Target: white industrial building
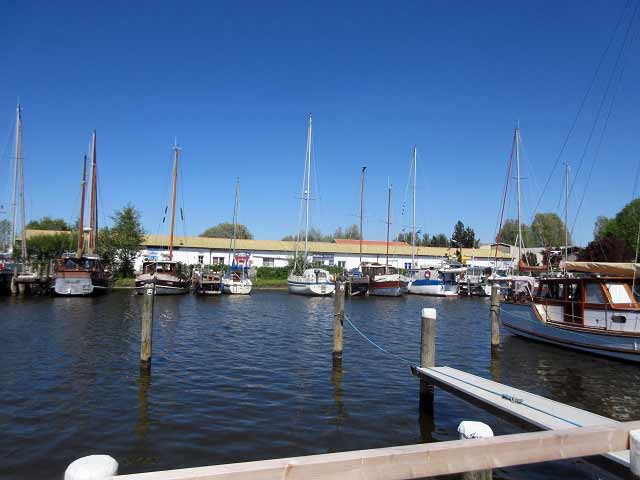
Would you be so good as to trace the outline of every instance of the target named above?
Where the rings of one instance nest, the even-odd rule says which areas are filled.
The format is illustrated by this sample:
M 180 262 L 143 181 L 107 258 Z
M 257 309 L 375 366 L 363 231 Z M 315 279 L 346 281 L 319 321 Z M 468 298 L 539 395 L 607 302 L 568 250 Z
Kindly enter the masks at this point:
M 359 267 L 361 261 L 386 263 L 387 244 L 383 241 L 363 241 L 361 257 L 359 240 L 337 240 L 333 242 L 308 242 L 309 260 L 329 266 L 336 266 L 348 269 Z M 232 260 L 229 250 L 230 239 L 198 237 L 175 237 L 173 259 L 188 264 L 230 264 Z M 250 267 L 286 267 L 296 251 L 296 243 L 292 241 L 250 240 L 236 240 L 236 251 L 248 254 Z M 440 266 L 443 261 L 457 258 L 457 249 L 444 247 L 415 247 L 416 262 L 418 267 Z M 163 258 L 168 252 L 168 236 L 150 235 L 146 237 L 136 262 L 136 268 L 139 269 L 144 259 L 153 260 Z M 472 249 L 462 248 L 462 259 L 467 265 L 492 266 L 496 265 L 496 256 L 495 245 Z M 390 242 L 388 249 L 389 253 L 389 264 L 398 268 L 411 268 L 412 250 L 410 245 L 400 242 Z M 498 248 L 497 268 L 508 268 L 512 262 L 508 249 Z M 298 243 L 298 250 L 304 250 L 304 242 Z

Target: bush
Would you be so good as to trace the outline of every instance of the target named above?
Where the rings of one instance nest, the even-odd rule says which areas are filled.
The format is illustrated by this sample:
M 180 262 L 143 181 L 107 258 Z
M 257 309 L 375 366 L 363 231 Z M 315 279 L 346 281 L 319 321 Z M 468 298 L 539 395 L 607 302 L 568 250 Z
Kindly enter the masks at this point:
M 289 267 L 257 267 L 257 278 L 263 280 L 286 280 L 288 276 L 289 272 Z

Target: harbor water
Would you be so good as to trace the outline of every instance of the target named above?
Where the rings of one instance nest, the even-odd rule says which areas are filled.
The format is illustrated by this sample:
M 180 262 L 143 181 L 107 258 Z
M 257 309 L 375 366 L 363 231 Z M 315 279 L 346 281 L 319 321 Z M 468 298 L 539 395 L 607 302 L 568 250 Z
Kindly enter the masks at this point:
M 492 359 L 490 349 L 489 302 L 483 298 L 442 299 L 426 297 L 346 299 L 346 317 L 377 344 L 391 353 L 382 352 L 346 324 L 342 369 L 331 368 L 333 299 L 294 296 L 282 291 L 256 291 L 250 296 L 195 297 L 190 295 L 156 298 L 151 375 L 141 374 L 139 367 L 141 298 L 123 290 L 99 298 L 0 297 L 0 324 L 3 340 L 0 352 L 0 479 L 42 478 L 61 479 L 67 464 L 80 457 L 99 453 L 112 455 L 120 464 L 120 474 L 456 439 L 460 420 L 479 420 L 489 424 L 496 434 L 516 433 L 524 430 L 444 391 L 437 390 L 433 415 L 419 410 L 417 379 L 411 375 L 409 364 L 419 361 L 420 311 L 424 306 L 437 308 L 436 363 L 461 369 L 622 421 L 640 419 L 640 371 L 636 366 L 565 350 L 503 334 L 500 353 Z M 581 460 L 495 470 L 494 478 L 608 478 L 612 476 Z

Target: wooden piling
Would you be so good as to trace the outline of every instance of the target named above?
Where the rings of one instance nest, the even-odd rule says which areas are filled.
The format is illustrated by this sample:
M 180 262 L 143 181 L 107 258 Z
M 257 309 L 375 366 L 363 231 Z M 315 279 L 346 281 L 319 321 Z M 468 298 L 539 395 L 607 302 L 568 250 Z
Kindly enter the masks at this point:
M 333 359 L 334 365 L 341 362 L 343 349 L 343 334 L 344 316 L 345 294 L 345 282 L 340 279 L 336 279 L 335 283 L 334 304 L 333 333 Z
M 145 293 L 143 297 L 143 302 L 141 324 L 141 345 L 140 358 L 141 362 L 140 367 L 143 369 L 149 370 L 151 366 L 152 352 L 152 341 L 153 315 L 155 295 L 155 283 L 147 283 L 145 286 Z
M 500 344 L 500 307 L 499 288 L 495 283 L 491 288 L 491 304 L 490 308 L 491 330 L 491 342 L 492 352 L 494 352 L 499 348 Z
M 17 275 L 18 271 L 17 270 L 17 266 L 14 266 L 14 270 L 13 275 L 11 279 L 10 289 L 12 295 L 17 295 L 18 293 Z
M 494 434 L 490 427 L 484 423 L 471 421 L 464 421 L 459 424 L 458 430 L 461 440 L 468 439 L 472 439 L 493 438 Z M 485 469 L 483 470 L 474 470 L 463 472 L 461 475 L 462 480 L 492 480 L 492 469 Z
M 433 308 L 423 308 L 421 311 L 421 367 L 426 368 L 435 366 L 435 345 L 436 323 L 437 311 Z M 434 391 L 433 386 L 421 379 L 420 386 L 420 401 L 421 407 L 431 410 L 433 407 Z

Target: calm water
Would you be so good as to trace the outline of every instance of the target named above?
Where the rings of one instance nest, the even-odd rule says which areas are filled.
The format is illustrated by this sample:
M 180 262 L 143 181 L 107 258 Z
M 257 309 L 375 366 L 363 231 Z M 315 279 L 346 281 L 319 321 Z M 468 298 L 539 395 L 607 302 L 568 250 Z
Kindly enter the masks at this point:
M 120 464 L 120 473 L 128 473 L 454 439 L 458 423 L 464 418 L 485 421 L 499 434 L 519 432 L 518 428 L 444 392 L 437 391 L 433 418 L 419 411 L 418 383 L 401 360 L 377 351 L 346 325 L 343 371 L 332 371 L 332 299 L 296 297 L 280 291 L 263 291 L 244 297 L 157 297 L 154 330 L 154 356 L 151 376 L 139 375 L 139 312 L 142 299 L 124 292 L 93 299 L 37 298 L 0 298 L 0 325 L 2 332 L 0 356 L 0 478 L 61 478 L 67 465 L 76 458 L 95 453 L 111 454 Z M 476 299 L 454 300 L 412 296 L 405 298 L 373 298 L 346 300 L 346 314 L 361 330 L 389 350 L 414 362 L 419 358 L 420 308 L 427 306 L 437 307 L 437 363 L 459 368 L 620 420 L 640 419 L 639 367 L 571 352 L 504 335 L 499 358 L 490 360 L 487 300 Z M 602 478 L 608 476 L 581 460 L 495 471 L 496 478 Z

